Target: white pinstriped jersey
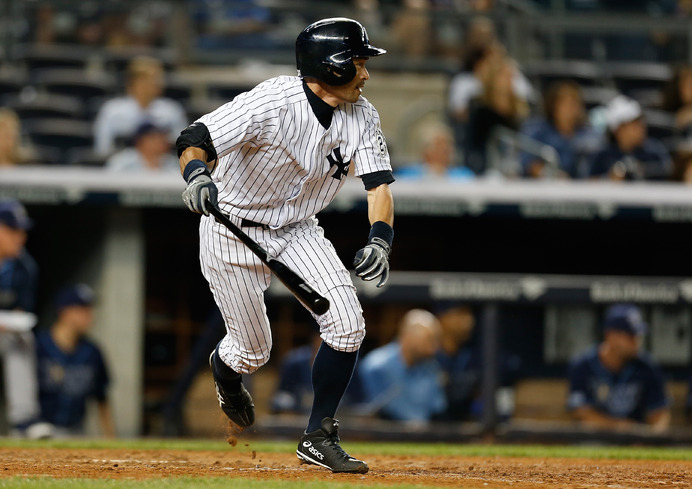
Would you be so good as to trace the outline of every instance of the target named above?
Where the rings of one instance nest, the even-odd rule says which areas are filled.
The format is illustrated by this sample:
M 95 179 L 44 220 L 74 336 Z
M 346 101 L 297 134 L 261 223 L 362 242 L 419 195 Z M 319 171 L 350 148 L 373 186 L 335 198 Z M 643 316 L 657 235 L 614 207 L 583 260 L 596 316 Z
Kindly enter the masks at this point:
M 317 213 L 331 202 L 345 181 L 349 165 L 353 163 L 356 176 L 392 169 L 377 110 L 363 96 L 355 104 L 343 103 L 336 107 L 329 129 L 325 129 L 319 122 L 310 105 L 299 77 L 281 76 L 265 81 L 198 120 L 207 126 L 220 160 L 212 178 L 219 189 L 219 205 L 223 212 L 278 228 L 300 221 Z

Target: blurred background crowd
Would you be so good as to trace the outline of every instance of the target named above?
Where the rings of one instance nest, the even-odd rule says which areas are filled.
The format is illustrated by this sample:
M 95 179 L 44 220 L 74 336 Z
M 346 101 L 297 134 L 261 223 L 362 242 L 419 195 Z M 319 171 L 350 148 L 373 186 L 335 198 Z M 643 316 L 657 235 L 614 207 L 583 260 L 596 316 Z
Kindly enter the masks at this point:
M 37 166 L 102 168 L 109 172 L 180 172 L 172 143 L 186 125 L 272 74 L 294 74 L 294 41 L 304 26 L 319 18 L 343 15 L 362 21 L 373 44 L 388 49 L 388 55 L 369 63 L 372 79 L 364 93 L 380 111 L 397 180 L 456 181 L 527 179 L 692 182 L 692 2 L 685 0 L 344 0 L 340 1 L 208 0 L 97 1 L 7 0 L 0 7 L 0 168 Z M 386 322 L 390 326 L 368 344 L 348 395 L 347 408 L 351 414 L 419 425 L 437 421 L 478 421 L 484 416 L 481 389 L 483 358 L 477 329 L 479 309 L 465 304 L 439 304 L 422 309 L 396 309 Z M 670 408 L 692 406 L 688 391 L 689 364 L 673 371 L 680 388 L 675 400 L 666 389 L 664 373 L 641 352 L 647 327 L 636 306 L 627 304 L 616 313 L 598 310 L 602 317 L 590 316 L 591 338 L 600 342 L 560 372 L 562 388 L 547 382 L 535 388 L 562 412 L 598 427 L 626 427 L 635 422 L 665 430 L 671 423 Z M 213 313 L 205 328 L 187 335 L 200 343 L 185 345 L 185 358 L 145 408 L 162 416 L 141 429 L 146 434 L 186 435 L 182 411 L 197 373 L 222 329 Z M 306 334 L 281 346 L 276 382 L 265 395 L 265 411 L 275 414 L 304 414 L 313 349 Z M 521 375 L 530 374 L 532 362 L 513 351 L 503 356 L 498 368 L 498 414 L 506 420 L 515 413 L 515 387 Z M 83 395 L 95 397 L 104 411 L 102 433 L 115 434 L 105 401 L 108 376 L 104 365 L 99 364 L 101 386 Z M 24 229 L 8 216 L 0 228 Z M 587 376 L 595 375 L 604 387 L 596 389 Z M 18 257 L 0 253 L 0 265 Z M 92 307 L 74 298 L 66 306 Z M 394 102 L 377 102 L 387 90 Z M 631 370 L 636 369 L 639 383 L 632 387 Z M 152 346 L 146 353 L 155 355 L 164 346 Z M 512 317 L 507 324 L 519 324 L 523 319 Z
M 497 175 L 508 178 L 545 178 L 688 181 L 692 176 L 688 169 L 692 148 L 688 141 L 692 102 L 692 79 L 687 22 L 692 7 L 684 0 L 473 0 L 372 0 L 286 3 L 254 0 L 156 1 L 143 4 L 126 1 L 68 3 L 57 1 L 4 2 L 0 91 L 4 108 L 0 116 L 0 165 L 32 163 L 101 166 L 117 170 L 133 165 L 148 168 L 169 168 L 170 145 L 160 135 L 168 133 L 168 141 L 189 122 L 255 84 L 244 79 L 208 75 L 214 68 L 276 65 L 291 74 L 295 34 L 314 17 L 336 15 L 356 17 L 365 24 L 374 43 L 386 46 L 390 54 L 371 69 L 404 78 L 417 74 L 437 76 L 437 98 L 410 112 L 407 128 L 388 135 L 396 169 L 405 177 L 444 176 L 464 179 Z M 413 149 L 405 144 L 407 129 L 419 143 Z

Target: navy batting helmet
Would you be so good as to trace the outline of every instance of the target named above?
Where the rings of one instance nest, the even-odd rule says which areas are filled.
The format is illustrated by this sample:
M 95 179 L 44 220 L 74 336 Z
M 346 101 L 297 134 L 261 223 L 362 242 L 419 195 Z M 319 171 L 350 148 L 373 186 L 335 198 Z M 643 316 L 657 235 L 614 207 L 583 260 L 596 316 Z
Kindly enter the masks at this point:
M 330 85 L 339 86 L 350 82 L 356 76 L 356 68 L 352 61 L 353 58 L 378 56 L 384 54 L 385 50 L 370 45 L 365 28 L 357 21 L 346 18 L 328 18 L 316 22 L 306 27 L 299 35 L 296 42 L 296 53 L 297 67 L 301 76 L 313 77 Z

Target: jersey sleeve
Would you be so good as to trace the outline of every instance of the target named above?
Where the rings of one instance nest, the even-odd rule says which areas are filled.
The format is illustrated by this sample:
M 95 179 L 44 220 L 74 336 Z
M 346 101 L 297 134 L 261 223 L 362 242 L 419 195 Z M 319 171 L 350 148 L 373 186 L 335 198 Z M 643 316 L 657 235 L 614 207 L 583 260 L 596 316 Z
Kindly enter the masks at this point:
M 366 118 L 361 143 L 354 155 L 355 173 L 356 177 L 361 177 L 366 174 L 384 171 L 392 171 L 389 154 L 384 136 L 381 129 L 380 117 L 375 108 L 369 105 L 369 110 L 365 110 L 364 114 Z
M 219 158 L 224 156 L 232 151 L 242 144 L 246 145 L 257 140 L 261 133 L 261 129 L 255 108 L 251 101 L 247 100 L 249 91 L 238 96 L 232 101 L 203 116 L 196 121 L 204 124 L 208 129 Z

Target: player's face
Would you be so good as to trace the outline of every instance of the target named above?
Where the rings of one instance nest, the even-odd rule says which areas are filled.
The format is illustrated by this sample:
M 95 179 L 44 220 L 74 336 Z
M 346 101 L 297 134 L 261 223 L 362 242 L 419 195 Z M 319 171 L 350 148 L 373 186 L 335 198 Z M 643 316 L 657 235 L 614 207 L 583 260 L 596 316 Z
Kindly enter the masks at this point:
M 620 356 L 624 360 L 629 360 L 636 357 L 640 348 L 642 341 L 642 337 L 637 335 L 630 334 L 626 332 L 618 331 L 614 331 L 612 334 L 612 344 Z
M 83 335 L 87 333 L 91 327 L 93 320 L 93 308 L 89 306 L 73 305 L 75 306 L 70 306 L 63 309 L 63 316 L 66 321 L 70 323 L 78 334 Z
M 27 236 L 26 231 L 19 229 L 15 229 L 0 223 L 0 259 L 7 258 L 15 258 L 19 256 L 26 242 Z
M 359 99 L 366 81 L 370 78 L 369 73 L 365 66 L 368 58 L 354 58 L 353 63 L 356 68 L 356 74 L 353 80 L 346 85 L 338 86 L 331 86 L 330 89 L 331 94 L 336 97 L 342 102 L 355 103 Z

